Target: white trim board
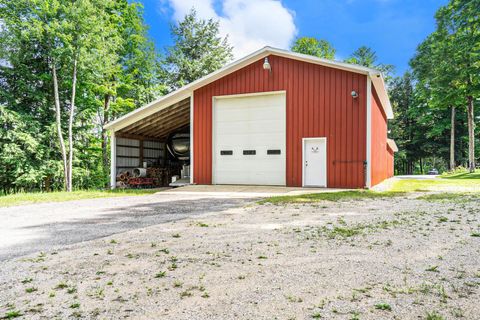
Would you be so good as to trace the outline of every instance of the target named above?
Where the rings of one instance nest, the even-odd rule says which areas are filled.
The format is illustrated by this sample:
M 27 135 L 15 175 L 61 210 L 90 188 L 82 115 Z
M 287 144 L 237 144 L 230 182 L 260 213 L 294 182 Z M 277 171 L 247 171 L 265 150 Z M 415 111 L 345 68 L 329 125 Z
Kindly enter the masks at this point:
M 103 127 L 110 130 L 117 131 L 141 119 L 184 99 L 189 97 L 195 90 L 204 86 L 270 55 L 273 55 L 304 62 L 316 64 L 366 75 L 372 80 L 385 112 L 389 119 L 393 118 L 393 113 L 382 74 L 378 70 L 357 65 L 334 61 L 315 57 L 267 46 L 245 57 L 233 62 L 218 70 L 158 99 L 111 122 Z M 275 66 L 272 64 L 272 72 L 275 72 Z
M 365 183 L 367 188 L 371 187 L 371 158 L 372 130 L 372 93 L 373 95 L 372 88 L 372 82 L 370 78 L 371 77 L 367 77 L 367 83 L 366 112 L 366 159 L 367 163 L 366 170 L 366 179 Z
M 194 94 L 192 91 L 190 98 L 190 184 L 194 184 Z

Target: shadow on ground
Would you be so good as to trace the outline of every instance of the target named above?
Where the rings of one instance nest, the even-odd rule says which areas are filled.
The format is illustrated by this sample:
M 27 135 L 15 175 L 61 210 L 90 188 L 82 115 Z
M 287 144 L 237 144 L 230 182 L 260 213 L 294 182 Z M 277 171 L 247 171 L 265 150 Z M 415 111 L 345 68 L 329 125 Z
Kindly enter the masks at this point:
M 101 210 L 94 218 L 71 220 L 63 222 L 40 224 L 21 228 L 21 230 L 33 235 L 30 239 L 2 249 L 0 253 L 0 261 L 7 260 L 36 252 L 62 250 L 71 245 L 85 241 L 96 239 L 127 231 L 150 226 L 197 216 L 209 212 L 220 212 L 232 208 L 241 206 L 256 199 L 232 198 L 202 198 L 189 200 L 175 200 L 144 203 Z

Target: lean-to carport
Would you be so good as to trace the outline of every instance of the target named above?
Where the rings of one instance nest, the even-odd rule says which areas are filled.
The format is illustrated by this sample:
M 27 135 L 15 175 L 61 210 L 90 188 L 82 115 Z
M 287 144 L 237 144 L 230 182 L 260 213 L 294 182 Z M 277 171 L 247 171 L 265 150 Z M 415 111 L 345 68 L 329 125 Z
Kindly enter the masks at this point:
M 190 131 L 191 109 L 191 96 L 175 97 L 172 98 L 168 96 L 149 105 L 150 108 L 143 107 L 129 114 L 129 116 L 120 118 L 113 122 L 109 123 L 106 127 L 111 133 L 111 187 L 116 188 L 119 174 L 124 172 L 130 174 L 136 168 L 143 168 L 145 164 L 150 168 L 156 168 L 163 169 L 175 165 L 174 160 L 168 155 L 167 148 L 167 140 L 172 133 L 181 132 L 187 135 Z M 180 175 L 173 170 L 174 174 Z M 150 107 L 156 104 L 155 108 Z M 168 180 L 171 178 L 169 173 Z

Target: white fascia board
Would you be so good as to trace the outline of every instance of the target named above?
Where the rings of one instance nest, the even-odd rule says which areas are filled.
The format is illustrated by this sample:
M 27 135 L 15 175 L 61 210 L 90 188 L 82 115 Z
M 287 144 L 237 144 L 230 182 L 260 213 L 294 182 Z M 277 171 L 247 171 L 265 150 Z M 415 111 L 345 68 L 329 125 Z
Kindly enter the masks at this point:
M 325 66 L 357 73 L 369 75 L 373 78 L 380 78 L 374 84 L 383 104 L 384 101 L 388 102 L 386 109 L 387 117 L 393 117 L 393 113 L 388 111 L 392 109 L 391 108 L 381 74 L 378 70 L 357 65 L 334 61 L 320 58 L 312 56 L 266 46 L 241 59 L 235 61 L 214 72 L 199 79 L 171 93 L 156 100 L 117 119 L 105 125 L 104 128 L 114 131 L 119 130 L 141 119 L 165 108 L 192 95 L 194 90 L 213 82 L 250 64 L 269 55 L 275 55 L 291 59 Z
M 304 62 L 316 64 L 352 72 L 363 74 L 379 73 L 378 70 L 358 65 L 347 63 L 331 60 L 321 58 L 309 55 L 298 53 L 280 49 L 268 47 L 264 48 L 271 54 Z
M 370 73 L 370 75 L 371 79 L 381 103 L 382 107 L 384 110 L 387 117 L 387 119 L 393 119 L 394 117 L 393 110 L 390 101 L 385 83 L 383 76 L 381 72 L 378 72 L 374 73 Z

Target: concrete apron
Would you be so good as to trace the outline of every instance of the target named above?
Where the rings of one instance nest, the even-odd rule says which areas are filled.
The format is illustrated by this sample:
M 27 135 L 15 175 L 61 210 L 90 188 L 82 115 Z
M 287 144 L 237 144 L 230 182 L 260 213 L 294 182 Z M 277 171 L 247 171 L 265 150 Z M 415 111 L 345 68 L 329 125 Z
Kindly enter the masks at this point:
M 317 188 L 286 187 L 278 186 L 257 186 L 235 185 L 189 185 L 187 186 L 167 190 L 162 192 L 162 194 L 189 195 L 197 195 L 212 197 L 229 197 L 242 198 L 263 197 L 296 195 L 318 193 L 346 191 L 350 189 Z

